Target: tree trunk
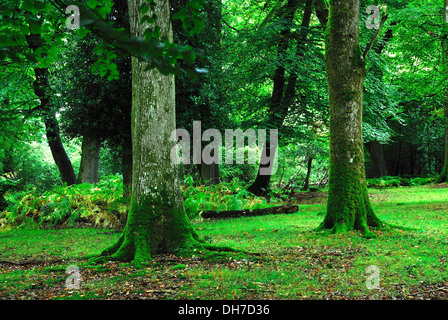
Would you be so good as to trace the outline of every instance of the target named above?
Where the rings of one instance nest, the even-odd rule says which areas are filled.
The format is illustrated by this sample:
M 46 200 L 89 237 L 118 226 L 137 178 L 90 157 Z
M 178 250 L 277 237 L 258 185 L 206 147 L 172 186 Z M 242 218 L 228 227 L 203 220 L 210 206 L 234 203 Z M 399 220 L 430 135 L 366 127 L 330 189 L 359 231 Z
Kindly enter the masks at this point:
M 330 163 L 329 186 L 326 216 L 319 229 L 330 229 L 332 233 L 354 230 L 361 230 L 365 236 L 374 236 L 369 230 L 369 226 L 378 227 L 382 224 L 375 214 L 371 206 L 368 194 L 365 173 L 362 133 L 362 103 L 363 83 L 366 71 L 359 44 L 359 16 L 360 0 L 330 0 L 330 13 L 326 33 L 326 54 L 330 107 Z
M 219 164 L 215 163 L 208 164 L 204 163 L 199 164 L 197 167 L 200 175 L 200 179 L 207 185 L 209 186 L 218 184 L 220 182 L 219 171 Z
M 438 179 L 437 183 L 439 183 L 448 182 L 448 101 L 446 101 L 444 107 L 445 127 L 445 139 L 444 137 L 445 142 L 444 163 L 444 165 L 441 173 Z
M 123 197 L 130 198 L 132 193 L 132 169 L 133 165 L 132 146 L 132 136 L 129 136 L 129 138 L 126 138 L 122 145 L 122 164 L 123 186 Z
M 49 99 L 47 91 L 49 88 L 48 77 L 49 73 L 47 68 L 35 68 L 34 70 L 36 79 L 33 83 L 34 92 L 40 101 L 40 109 L 44 112 L 43 121 L 45 125 L 47 140 L 54 160 L 58 168 L 63 183 L 67 183 L 67 185 L 72 185 L 76 183 L 76 176 L 71 162 L 65 150 L 61 139 L 59 126 L 54 112 L 49 105 Z M 26 37 L 29 48 L 34 51 L 42 45 L 42 40 L 40 34 L 32 34 Z
M 252 184 L 246 189 L 255 195 L 260 196 L 264 196 L 268 193 L 270 183 L 273 164 L 271 161 L 274 161 L 274 155 L 276 151 L 277 147 L 277 142 L 274 141 L 270 142 L 270 135 L 268 135 L 262 151 L 259 168 L 256 178 Z
M 366 144 L 371 156 L 372 166 L 371 170 L 370 175 L 373 178 L 377 178 L 385 176 L 387 176 L 387 172 L 385 159 L 384 152 L 384 146 L 377 141 L 372 141 Z
M 440 183 L 444 182 L 448 182 L 448 89 L 445 89 L 444 113 L 445 136 L 444 140 L 445 142 L 444 165 L 441 173 L 439 178 L 437 182 Z M 446 34 L 442 39 L 443 60 L 444 70 L 445 74 L 448 74 L 447 70 L 448 66 L 448 40 Z M 448 25 L 448 0 L 444 0 L 444 23 Z
M 44 122 L 46 130 L 46 134 L 48 143 L 54 160 L 58 168 L 61 177 L 62 183 L 66 183 L 68 186 L 76 184 L 76 176 L 71 162 L 65 150 L 60 136 L 59 127 L 56 117 L 53 113 L 48 115 L 44 116 Z
M 94 184 L 98 183 L 99 179 L 99 165 L 100 153 L 101 141 L 95 137 L 84 135 L 81 150 L 81 161 L 78 176 L 78 183 L 89 183 Z
M 102 255 L 111 255 L 100 260 L 109 259 L 127 261 L 143 261 L 150 260 L 153 255 L 160 253 L 172 253 L 181 248 L 198 248 L 210 247 L 198 238 L 183 208 L 176 165 L 171 162 L 170 152 L 175 143 L 170 140 L 170 134 L 175 128 L 175 87 L 173 75 L 165 76 L 155 69 L 146 70 L 149 64 L 132 57 L 132 128 L 133 168 L 131 206 L 124 231 L 117 243 L 104 251 Z M 172 30 L 170 20 L 170 9 L 169 2 L 165 0 L 154 0 L 157 19 L 156 23 L 160 30 L 161 38 L 167 37 L 172 42 Z M 142 15 L 139 9 L 145 0 L 128 0 L 130 19 L 131 33 L 141 37 L 149 25 L 140 23 Z
M 307 172 L 304 183 L 302 189 L 302 191 L 307 191 L 309 187 L 310 176 L 311 174 L 312 166 L 312 162 L 313 158 L 309 158 L 309 160 L 307 162 Z

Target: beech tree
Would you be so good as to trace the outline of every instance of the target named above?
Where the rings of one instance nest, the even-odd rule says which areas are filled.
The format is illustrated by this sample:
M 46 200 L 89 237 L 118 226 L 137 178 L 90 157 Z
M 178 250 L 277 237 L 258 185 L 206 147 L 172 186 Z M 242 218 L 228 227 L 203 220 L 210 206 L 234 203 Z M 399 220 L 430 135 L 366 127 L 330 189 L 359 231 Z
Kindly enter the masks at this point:
M 132 129 L 133 161 L 132 193 L 130 210 L 125 228 L 119 240 L 101 254 L 109 259 L 128 261 L 146 261 L 156 254 L 173 252 L 182 248 L 197 248 L 220 249 L 204 243 L 193 229 L 190 221 L 183 208 L 176 164 L 171 161 L 170 153 L 174 143 L 170 138 L 171 132 L 176 129 L 175 120 L 175 79 L 173 74 L 164 75 L 157 69 L 152 67 L 146 62 L 132 57 Z M 140 0 L 128 0 L 131 33 L 135 36 L 142 38 L 147 28 L 156 28 L 162 39 L 172 42 L 173 38 L 173 32 L 171 23 L 169 2 L 165 0 L 154 0 L 147 14 L 155 18 L 155 25 L 141 22 L 144 16 L 140 9 L 146 1 Z
M 322 230 L 327 229 L 334 233 L 355 230 L 360 230 L 367 237 L 374 236 L 368 227 L 380 227 L 384 225 L 373 211 L 368 194 L 365 174 L 362 129 L 362 117 L 363 85 L 366 72 L 366 65 L 365 60 L 372 45 L 379 33 L 379 28 L 374 38 L 366 45 L 366 50 L 362 54 L 359 42 L 359 20 L 360 0 L 330 0 L 329 18 L 326 28 L 326 58 L 330 108 L 330 160 L 329 185 L 326 217 L 318 229 Z M 381 26 L 385 23 L 385 15 L 381 22 Z

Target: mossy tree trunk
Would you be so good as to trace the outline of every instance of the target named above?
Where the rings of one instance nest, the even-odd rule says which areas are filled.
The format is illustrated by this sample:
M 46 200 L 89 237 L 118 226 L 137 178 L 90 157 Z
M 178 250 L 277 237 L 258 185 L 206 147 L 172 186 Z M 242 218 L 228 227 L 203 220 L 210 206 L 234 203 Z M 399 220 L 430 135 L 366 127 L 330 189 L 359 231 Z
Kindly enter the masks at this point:
M 171 162 L 170 152 L 175 143 L 170 141 L 170 134 L 175 128 L 175 84 L 173 75 L 165 76 L 155 69 L 146 70 L 148 64 L 132 57 L 132 132 L 133 160 L 132 193 L 130 210 L 125 228 L 118 242 L 113 245 L 102 253 L 108 259 L 126 261 L 143 261 L 150 260 L 153 255 L 161 253 L 171 253 L 182 247 L 207 247 L 196 235 L 182 205 L 182 196 L 180 191 L 176 165 Z M 157 22 L 162 37 L 172 41 L 172 32 L 170 20 L 170 10 L 169 1 L 163 0 L 154 0 Z M 140 24 L 142 17 L 140 7 L 144 0 L 128 0 L 131 30 L 134 35 L 141 37 L 148 26 L 147 24 Z
M 354 230 L 361 230 L 366 236 L 373 235 L 369 230 L 369 226 L 374 227 L 379 227 L 383 224 L 376 216 L 370 203 L 366 183 L 362 134 L 362 117 L 363 85 L 365 74 L 365 63 L 360 50 L 359 39 L 359 16 L 360 0 L 331 0 L 329 18 L 326 28 L 326 59 L 330 106 L 330 162 L 329 185 L 326 216 L 319 229 L 330 229 L 333 233 Z
M 131 198 L 132 188 L 132 168 L 133 164 L 132 145 L 132 137 L 131 135 L 127 136 L 125 138 L 122 145 L 122 164 L 123 186 L 123 197 L 127 198 Z

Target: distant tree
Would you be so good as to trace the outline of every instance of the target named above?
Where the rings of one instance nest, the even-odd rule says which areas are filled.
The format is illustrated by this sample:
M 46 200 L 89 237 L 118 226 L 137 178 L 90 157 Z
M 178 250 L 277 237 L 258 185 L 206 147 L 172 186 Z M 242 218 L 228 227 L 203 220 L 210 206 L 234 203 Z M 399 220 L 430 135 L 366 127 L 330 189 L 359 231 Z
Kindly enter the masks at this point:
M 296 65 L 291 67 L 292 71 L 287 76 L 286 67 L 283 61 L 287 61 L 287 52 L 293 39 L 292 30 L 294 18 L 296 11 L 299 7 L 299 2 L 295 0 L 289 0 L 282 9 L 284 10 L 283 15 L 282 27 L 280 31 L 277 52 L 277 66 L 274 72 L 273 79 L 272 95 L 269 102 L 269 119 L 267 123 L 268 128 L 282 129 L 284 121 L 295 100 L 299 76 Z M 302 21 L 296 37 L 296 44 L 295 53 L 298 58 L 303 58 L 304 54 L 304 47 L 308 33 L 312 11 L 312 0 L 307 0 L 305 6 Z M 271 178 L 271 174 L 261 174 L 263 168 L 269 167 L 273 164 L 265 164 L 260 160 L 260 167 L 254 181 L 247 189 L 256 195 L 261 195 L 266 193 L 269 188 Z M 268 138 L 263 149 L 262 157 L 267 156 L 277 151 Z
M 193 121 L 201 121 L 201 127 L 202 131 L 212 128 L 222 130 L 229 127 L 228 111 L 223 108 L 223 91 L 218 78 L 222 72 L 219 54 L 222 50 L 221 40 L 222 36 L 221 26 L 222 22 L 222 1 L 206 0 L 202 2 L 204 8 L 200 18 L 205 27 L 200 34 L 192 34 L 184 28 L 181 20 L 173 20 L 174 43 L 191 46 L 201 51 L 194 62 L 190 67 L 200 71 L 194 77 L 184 74 L 176 74 L 176 118 L 177 128 L 187 129 L 192 137 Z M 205 163 L 201 156 L 201 163 L 196 164 L 196 170 L 201 181 L 208 184 L 217 184 L 220 180 L 218 163 Z M 188 0 L 172 0 L 173 15 L 187 5 Z
M 81 39 L 73 35 L 68 43 L 68 49 L 63 53 L 62 66 L 56 69 L 53 81 L 57 83 L 62 97 L 55 99 L 65 103 L 62 113 L 62 129 L 70 138 L 82 137 L 81 160 L 77 182 L 81 183 L 85 182 L 94 183 L 98 182 L 99 157 L 101 145 L 106 141 L 112 147 L 121 149 L 121 161 L 124 183 L 124 190 L 125 196 L 129 196 L 132 174 L 131 109 L 131 71 L 130 58 L 126 56 L 111 55 L 110 59 L 115 64 L 120 75 L 118 79 L 109 80 L 101 77 L 101 70 L 91 71 L 98 59 L 95 48 L 101 43 L 101 39 L 91 33 Z M 117 2 L 108 18 L 113 20 L 118 26 L 129 29 L 127 5 Z
M 50 97 L 52 93 L 49 84 L 49 72 L 47 67 L 39 67 L 37 64 L 34 69 L 36 79 L 33 84 L 34 91 L 40 102 L 40 109 L 45 126 L 48 143 L 55 162 L 60 172 L 62 182 L 68 185 L 72 185 L 76 183 L 76 176 L 71 162 L 65 150 L 60 134 L 60 130 L 58 121 L 56 117 L 56 110 L 50 103 Z M 25 38 L 29 47 L 33 53 L 37 53 L 38 49 L 43 45 L 43 40 L 40 34 L 31 34 Z

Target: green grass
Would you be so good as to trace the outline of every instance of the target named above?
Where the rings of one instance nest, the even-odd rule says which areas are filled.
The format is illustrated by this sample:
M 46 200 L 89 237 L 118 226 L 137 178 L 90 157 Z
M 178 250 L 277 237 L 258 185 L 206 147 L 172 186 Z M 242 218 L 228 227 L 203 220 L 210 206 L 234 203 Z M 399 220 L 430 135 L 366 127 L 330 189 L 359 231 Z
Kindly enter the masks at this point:
M 147 265 L 139 268 L 127 263 L 108 262 L 102 265 L 88 265 L 88 258 L 117 239 L 120 234 L 101 229 L 13 230 L 0 234 L 0 259 L 17 262 L 40 260 L 38 265 L 22 265 L 0 264 L 0 298 L 21 299 L 267 299 L 426 299 L 448 295 L 448 189 L 424 186 L 369 190 L 375 211 L 383 221 L 412 229 L 406 230 L 375 231 L 377 238 L 366 239 L 358 232 L 326 236 L 310 232 L 322 221 L 325 208 L 325 197 L 313 204 L 299 204 L 299 212 L 292 214 L 194 222 L 194 226 L 200 235 L 214 244 L 229 246 L 258 254 L 210 254 L 206 259 L 201 251 L 193 256 L 181 257 L 170 255 L 157 257 Z M 82 277 L 80 289 L 70 291 L 65 288 L 65 267 L 73 264 L 79 266 Z M 380 289 L 366 289 L 366 268 L 372 264 L 379 268 Z

